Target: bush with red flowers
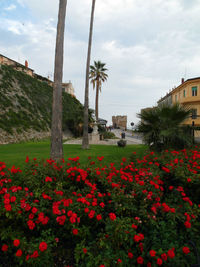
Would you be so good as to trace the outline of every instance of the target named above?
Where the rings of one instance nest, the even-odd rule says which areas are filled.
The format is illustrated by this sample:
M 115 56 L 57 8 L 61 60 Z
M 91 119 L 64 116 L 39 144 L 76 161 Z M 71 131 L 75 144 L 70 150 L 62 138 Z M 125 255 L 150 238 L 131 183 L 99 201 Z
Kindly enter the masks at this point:
M 119 166 L 112 164 L 106 166 L 103 161 L 103 157 L 99 157 L 93 161 L 89 159 L 87 166 L 81 167 L 78 161 L 78 157 L 60 161 L 58 164 L 52 160 L 40 161 L 26 159 L 26 166 L 23 170 L 13 167 L 9 169 L 4 162 L 0 162 L 0 261 L 2 266 L 64 266 L 107 266 L 190 266 L 197 263 L 195 251 L 200 251 L 200 202 L 199 198 L 200 178 L 200 151 L 197 147 L 195 150 L 167 151 L 158 156 L 152 152 L 139 159 L 134 155 L 131 161 L 123 159 Z

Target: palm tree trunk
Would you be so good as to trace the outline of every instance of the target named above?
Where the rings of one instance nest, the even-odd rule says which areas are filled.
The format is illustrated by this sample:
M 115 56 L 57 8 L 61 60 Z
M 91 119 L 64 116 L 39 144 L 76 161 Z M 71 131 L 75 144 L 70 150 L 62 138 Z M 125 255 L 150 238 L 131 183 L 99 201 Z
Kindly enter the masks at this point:
M 66 12 L 67 0 L 60 0 L 59 5 L 58 22 L 57 26 L 56 47 L 55 55 L 54 72 L 53 98 L 52 110 L 52 114 L 51 137 L 51 158 L 55 160 L 60 160 L 63 156 L 62 131 L 62 88 L 63 66 L 63 56 L 64 36 L 65 20 Z
M 82 148 L 85 149 L 89 149 L 88 129 L 88 116 L 89 100 L 89 96 L 88 98 L 89 92 L 89 74 L 90 60 L 91 52 L 92 40 L 93 26 L 94 16 L 95 4 L 96 0 L 93 0 L 92 5 L 91 13 L 90 26 L 89 38 L 88 47 L 87 62 L 86 66 L 86 70 L 85 89 L 85 93 L 84 112 L 84 120 L 83 131 Z
M 98 123 L 98 105 L 99 91 L 99 83 L 97 80 L 96 85 L 96 93 L 95 108 L 95 112 L 96 120 Z

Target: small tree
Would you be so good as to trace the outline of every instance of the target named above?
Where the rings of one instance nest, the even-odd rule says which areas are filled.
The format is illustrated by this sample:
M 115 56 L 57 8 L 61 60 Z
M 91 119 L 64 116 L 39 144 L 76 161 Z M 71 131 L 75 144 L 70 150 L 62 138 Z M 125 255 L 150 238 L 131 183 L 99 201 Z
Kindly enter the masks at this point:
M 96 84 L 96 93 L 95 108 L 95 112 L 96 120 L 98 121 L 99 116 L 97 115 L 99 114 L 98 111 L 99 93 L 101 91 L 102 83 L 106 81 L 108 76 L 105 72 L 108 70 L 105 67 L 106 64 L 101 62 L 102 61 L 94 61 L 94 66 L 90 66 L 90 75 L 91 83 L 93 84 L 93 88 L 94 90 Z
M 190 116 L 191 112 L 178 104 L 170 105 L 163 105 L 142 111 L 138 116 L 141 120 L 136 129 L 143 134 L 144 140 L 147 144 L 157 150 L 162 150 L 162 149 L 171 147 L 176 148 L 182 148 L 188 146 L 192 144 L 192 138 L 191 134 L 190 127 L 184 125 L 184 121 Z

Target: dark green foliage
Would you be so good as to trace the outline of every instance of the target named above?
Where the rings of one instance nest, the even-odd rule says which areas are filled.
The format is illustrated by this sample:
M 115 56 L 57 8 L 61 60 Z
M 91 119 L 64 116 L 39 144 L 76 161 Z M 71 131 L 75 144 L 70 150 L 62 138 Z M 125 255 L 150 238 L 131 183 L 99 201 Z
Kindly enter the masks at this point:
M 114 133 L 112 132 L 105 131 L 104 133 L 103 131 L 103 138 L 106 139 L 116 139 L 116 137 Z
M 190 111 L 185 109 L 181 105 L 175 104 L 170 106 L 166 105 L 155 107 L 147 110 L 143 110 L 138 116 L 141 120 L 141 121 L 137 127 L 137 131 L 142 133 L 144 137 L 144 141 L 150 146 L 154 149 L 158 151 L 162 151 L 164 149 L 172 147 L 176 149 L 179 149 L 190 146 L 192 142 L 191 130 L 189 126 L 184 125 L 184 120 L 190 116 Z
M 16 71 L 11 67 L 2 65 L 0 69 L 0 128 L 10 134 L 12 134 L 15 128 L 18 134 L 29 129 L 33 129 L 37 131 L 49 131 L 51 124 L 52 96 L 53 88 L 44 81 L 41 81 L 26 74 L 20 71 Z M 75 136 L 79 136 L 81 132 L 78 126 L 83 120 L 83 106 L 77 99 L 64 92 L 63 95 L 63 130 L 70 129 Z
M 119 147 L 125 147 L 126 145 L 126 140 L 120 139 L 117 143 Z

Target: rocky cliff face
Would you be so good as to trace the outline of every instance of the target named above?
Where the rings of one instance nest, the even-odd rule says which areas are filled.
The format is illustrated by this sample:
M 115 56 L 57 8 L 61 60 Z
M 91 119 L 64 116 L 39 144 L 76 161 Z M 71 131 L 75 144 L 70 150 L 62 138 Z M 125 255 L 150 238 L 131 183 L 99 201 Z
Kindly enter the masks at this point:
M 39 139 L 48 137 L 50 134 L 51 118 L 52 96 L 53 88 L 46 83 L 29 76 L 22 72 L 14 70 L 9 66 L 0 65 L 0 144 L 10 143 L 33 139 Z M 79 101 L 67 93 L 63 93 L 63 130 L 70 129 L 76 136 L 77 132 L 75 127 L 82 122 L 83 112 L 83 106 Z

